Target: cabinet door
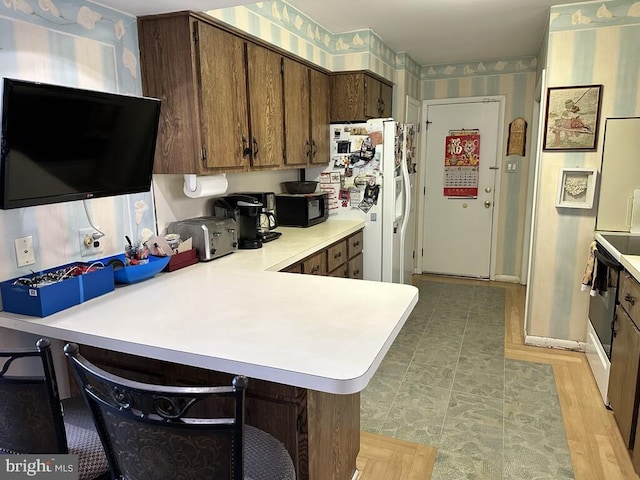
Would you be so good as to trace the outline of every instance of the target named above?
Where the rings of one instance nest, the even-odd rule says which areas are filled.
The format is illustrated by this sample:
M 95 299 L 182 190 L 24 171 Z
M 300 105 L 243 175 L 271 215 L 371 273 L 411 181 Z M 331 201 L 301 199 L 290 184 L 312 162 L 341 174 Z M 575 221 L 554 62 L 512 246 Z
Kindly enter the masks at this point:
M 363 254 L 361 253 L 354 257 L 349 260 L 348 265 L 348 274 L 349 278 L 363 280 Z
M 624 440 L 628 448 L 633 448 L 635 434 L 638 404 L 637 399 L 637 389 L 640 358 L 640 332 L 626 313 L 621 307 L 617 307 L 615 325 L 615 345 L 612 351 L 611 365 L 608 392 L 610 404 Z
M 310 103 L 309 96 L 310 84 L 309 69 L 305 65 L 288 58 L 283 58 L 283 69 L 285 116 L 285 146 L 286 152 L 285 161 L 286 165 L 295 165 L 306 164 L 310 155 L 312 147 L 310 139 Z
M 284 152 L 284 122 L 282 68 L 280 55 L 263 47 L 247 42 L 248 83 L 252 162 L 252 167 L 276 167 L 282 165 Z
M 329 131 L 330 115 L 330 86 L 329 75 L 319 71 L 310 69 L 310 79 L 311 87 L 310 91 L 311 111 L 311 139 L 312 145 L 310 163 L 326 165 L 330 159 L 330 135 Z
M 192 27 L 189 17 L 146 18 L 138 21 L 138 34 L 140 49 L 140 65 L 143 93 L 148 96 L 159 98 L 162 102 L 154 166 L 154 173 L 165 174 L 196 173 L 201 164 L 200 123 L 198 117 L 196 83 L 193 77 Z
M 249 140 L 246 83 L 246 74 L 244 58 L 244 41 L 238 37 L 219 29 L 198 21 L 193 27 L 197 29 L 199 64 L 200 113 L 202 126 L 203 150 L 203 160 L 206 168 L 219 168 L 232 169 L 236 167 L 244 169 L 249 168 L 249 157 L 243 151 Z
M 393 90 L 392 86 L 381 82 L 380 87 L 380 104 L 379 117 L 392 117 Z
M 379 117 L 381 110 L 381 98 L 380 94 L 381 90 L 381 82 L 373 77 L 366 76 L 365 83 L 365 117 L 370 118 Z
M 365 119 L 365 95 L 364 74 L 336 74 L 331 76 L 331 112 L 330 119 L 335 122 L 344 121 L 361 120 Z

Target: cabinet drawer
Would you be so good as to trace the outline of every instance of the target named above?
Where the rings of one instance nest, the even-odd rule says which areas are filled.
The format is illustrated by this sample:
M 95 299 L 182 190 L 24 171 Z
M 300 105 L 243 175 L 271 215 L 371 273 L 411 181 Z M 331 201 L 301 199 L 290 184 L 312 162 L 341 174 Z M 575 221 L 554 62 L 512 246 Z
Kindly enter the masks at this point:
M 302 273 L 302 267 L 303 267 L 302 263 L 296 263 L 294 264 L 289 266 L 281 270 L 281 272 L 290 273 L 295 273 L 299 274 Z
M 342 241 L 331 246 L 327 249 L 328 255 L 327 257 L 328 271 L 332 271 L 347 261 L 347 241 Z
M 640 285 L 627 271 L 621 272 L 620 281 L 620 286 L 619 301 L 621 305 L 629 315 L 636 325 L 640 322 Z
M 363 232 L 359 231 L 348 238 L 347 242 L 348 244 L 348 258 L 352 258 L 361 253 L 363 249 Z
M 302 273 L 306 274 L 319 275 L 326 275 L 327 271 L 326 251 L 322 251 L 302 261 Z
M 348 265 L 348 273 L 349 278 L 356 279 L 363 279 L 363 257 L 362 252 L 349 260 Z

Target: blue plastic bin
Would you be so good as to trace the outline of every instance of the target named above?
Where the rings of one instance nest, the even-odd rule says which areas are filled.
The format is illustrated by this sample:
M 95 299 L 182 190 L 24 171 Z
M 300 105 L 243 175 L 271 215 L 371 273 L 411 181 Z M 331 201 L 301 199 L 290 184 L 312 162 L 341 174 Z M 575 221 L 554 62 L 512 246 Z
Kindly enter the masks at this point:
M 13 283 L 20 278 L 29 278 L 73 266 L 88 266 L 89 264 L 78 262 L 65 265 L 19 277 L 0 283 L 0 293 L 2 297 L 2 303 L 4 311 L 33 316 L 44 317 L 65 309 L 114 290 L 113 268 L 110 266 L 78 276 L 71 276 L 61 281 L 40 287 L 33 287 Z

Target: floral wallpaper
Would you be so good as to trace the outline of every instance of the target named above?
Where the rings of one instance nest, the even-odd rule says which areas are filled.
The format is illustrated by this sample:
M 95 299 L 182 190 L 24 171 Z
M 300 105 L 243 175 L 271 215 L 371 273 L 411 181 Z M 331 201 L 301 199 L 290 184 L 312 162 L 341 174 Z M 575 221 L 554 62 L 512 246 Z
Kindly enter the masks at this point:
M 125 94 L 140 95 L 142 91 L 140 77 L 136 18 L 84 0 L 0 0 L 0 77 L 15 78 Z M 90 226 L 82 201 L 77 201 L 0 211 L 0 282 L 31 270 L 35 271 L 78 260 L 91 260 L 93 257 L 82 257 L 78 230 Z M 154 199 L 151 192 L 93 199 L 86 202 L 92 220 L 106 235 L 101 241 L 103 249 L 101 257 L 124 251 L 125 235 L 136 237 L 136 232 L 156 230 Z M 36 264 L 28 267 L 17 268 L 13 240 L 23 236 L 33 236 Z M 140 205 L 148 206 L 143 215 L 138 214 Z
M 57 0 L 2 0 L 0 7 L 0 17 L 25 22 L 70 35 L 84 37 L 89 36 L 93 40 L 112 46 L 115 51 L 115 57 L 118 74 L 116 90 L 121 93 L 132 94 L 141 94 L 141 84 L 138 78 L 139 74 L 136 18 L 105 8 L 100 5 L 83 1 Z
M 559 31 L 576 30 L 597 28 L 605 26 L 614 26 L 618 27 L 626 25 L 640 24 L 640 1 L 630 3 L 628 0 L 611 0 L 604 2 L 585 3 L 553 7 L 550 17 L 550 32 Z
M 447 64 L 423 66 L 421 70 L 421 79 L 426 80 L 448 78 L 480 76 L 487 75 L 498 75 L 536 71 L 537 61 L 536 57 L 521 57 L 523 58 L 508 59 L 489 61 L 469 62 L 458 64 Z
M 290 51 L 295 54 L 312 61 L 315 60 L 307 54 L 315 49 L 322 50 L 324 62 L 319 65 L 333 71 L 368 69 L 390 80 L 394 81 L 394 70 L 402 70 L 406 68 L 415 76 L 422 79 L 450 78 L 527 72 L 536 70 L 536 61 L 534 57 L 513 58 L 483 62 L 419 66 L 406 52 L 395 52 L 372 30 L 366 29 L 343 33 L 334 33 L 319 25 L 315 21 L 282 0 L 275 0 L 270 2 L 260 2 L 248 5 L 215 10 L 207 12 L 211 15 Z M 280 28 L 275 34 L 265 20 Z M 294 43 L 288 39 L 288 35 L 293 35 L 297 39 Z

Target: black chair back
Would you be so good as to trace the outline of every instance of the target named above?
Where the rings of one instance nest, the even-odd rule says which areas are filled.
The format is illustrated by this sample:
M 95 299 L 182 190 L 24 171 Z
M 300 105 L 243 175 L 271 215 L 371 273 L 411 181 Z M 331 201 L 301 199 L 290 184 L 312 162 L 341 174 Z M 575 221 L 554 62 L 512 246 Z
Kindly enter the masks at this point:
M 181 387 L 153 385 L 127 380 L 100 369 L 82 357 L 76 344 L 67 344 L 64 349 L 90 408 L 115 478 L 126 478 L 130 480 L 172 480 L 178 478 L 186 480 L 242 480 L 243 476 L 244 403 L 247 380 L 244 376 L 235 376 L 231 386 L 213 387 Z M 222 402 L 223 417 L 203 419 L 190 416 L 190 410 L 202 401 Z
M 0 351 L 0 452 L 17 454 L 68 453 L 68 448 L 57 383 L 49 339 L 41 339 L 36 343 L 37 349 L 12 349 Z M 27 363 L 29 358 L 39 359 L 42 366 L 42 374 L 33 376 L 15 375 L 13 371 L 20 367 L 21 362 Z

